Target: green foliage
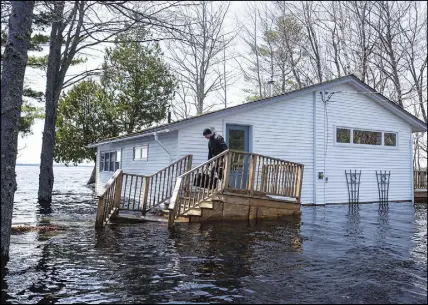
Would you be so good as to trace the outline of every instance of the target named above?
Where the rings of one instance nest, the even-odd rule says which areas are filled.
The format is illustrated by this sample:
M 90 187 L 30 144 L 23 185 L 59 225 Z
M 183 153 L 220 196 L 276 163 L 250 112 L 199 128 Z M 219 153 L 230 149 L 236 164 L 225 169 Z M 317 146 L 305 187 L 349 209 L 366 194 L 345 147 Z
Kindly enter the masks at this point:
M 22 137 L 25 137 L 32 134 L 31 128 L 34 123 L 35 120 L 44 118 L 44 109 L 41 107 L 34 106 L 30 104 L 27 100 L 23 100 L 23 103 L 21 109 L 21 115 L 19 123 L 19 132 Z
M 161 58 L 162 54 L 158 43 L 143 44 L 135 41 L 147 40 L 148 36 L 144 33 L 135 33 L 132 35 L 121 36 L 116 40 L 115 47 L 106 49 L 105 62 L 103 66 L 103 75 L 101 81 L 108 95 L 114 103 L 116 109 L 122 130 L 131 133 L 145 128 L 156 122 L 165 118 L 169 101 L 173 98 L 176 85 L 176 80 L 169 71 L 169 67 L 165 64 Z
M 109 108 L 111 105 L 101 86 L 94 81 L 88 80 L 75 85 L 68 93 L 63 95 L 59 102 L 58 111 L 56 140 L 54 151 L 55 161 L 59 163 L 63 163 L 67 164 L 71 162 L 75 165 L 85 160 L 96 160 L 96 150 L 93 148 L 87 148 L 86 145 L 90 143 L 95 142 L 105 137 L 110 137 L 117 136 L 118 132 L 113 117 L 113 111 Z
M 245 101 L 253 101 L 265 97 L 268 91 L 268 87 L 266 81 L 272 79 L 275 80 L 273 89 L 274 95 L 298 89 L 300 84 L 293 78 L 283 79 L 281 76 L 284 70 L 290 70 L 292 65 L 290 58 L 293 57 L 295 69 L 299 70 L 301 65 L 304 61 L 309 59 L 308 54 L 296 47 L 305 43 L 303 34 L 304 28 L 294 16 L 279 14 L 273 21 L 272 25 L 264 29 L 261 38 L 257 46 L 250 43 L 251 53 L 259 55 L 260 61 L 260 69 L 255 65 L 250 65 L 247 69 L 247 74 L 244 74 L 244 80 L 257 85 L 250 89 L 243 90 L 249 94 Z M 261 87 L 262 96 L 260 96 L 258 73 L 261 73 Z M 273 78 L 271 74 L 271 64 L 273 67 Z M 300 79 L 300 82 L 304 84 L 304 80 Z
M 34 68 L 44 69 L 45 70 L 47 69 L 48 61 L 48 55 L 44 55 L 46 56 L 28 56 L 27 66 Z M 75 65 L 79 64 L 84 63 L 87 61 L 87 58 L 74 58 L 71 63 L 72 66 Z
M 63 95 L 59 102 L 56 139 L 54 153 L 56 162 L 68 164 L 69 162 L 76 164 L 86 160 L 96 160 L 96 149 L 85 147 L 91 143 L 96 142 L 104 138 L 114 137 L 124 133 L 134 132 L 166 117 L 168 102 L 173 98 L 176 82 L 169 72 L 168 68 L 161 58 L 161 51 L 159 45 L 155 43 L 148 45 L 133 41 L 129 41 L 130 35 L 119 37 L 114 48 L 107 49 L 101 80 L 102 86 L 91 80 L 82 82 L 72 88 L 67 95 Z M 145 34 L 139 35 L 135 34 L 134 39 L 141 40 L 147 39 Z
M 31 37 L 29 50 L 36 51 L 42 51 L 42 45 L 48 45 L 50 37 L 47 35 L 39 34 L 35 34 Z
M 36 91 L 30 88 L 24 88 L 23 91 L 23 96 L 30 98 L 32 98 L 39 102 L 43 102 L 44 100 L 44 93 L 40 91 Z

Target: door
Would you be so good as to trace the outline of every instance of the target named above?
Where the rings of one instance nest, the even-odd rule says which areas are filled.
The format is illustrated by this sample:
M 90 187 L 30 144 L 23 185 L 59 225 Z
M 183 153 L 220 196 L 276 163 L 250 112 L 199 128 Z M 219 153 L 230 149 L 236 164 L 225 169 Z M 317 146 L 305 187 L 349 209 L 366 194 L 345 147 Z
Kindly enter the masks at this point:
M 226 142 L 230 150 L 237 150 L 247 152 L 249 152 L 250 145 L 249 140 L 249 126 L 238 125 L 234 125 L 226 124 Z M 248 179 L 249 171 L 249 156 L 245 154 L 245 158 L 238 160 L 232 160 L 231 166 L 231 170 L 229 178 L 229 186 L 233 188 L 245 189 Z

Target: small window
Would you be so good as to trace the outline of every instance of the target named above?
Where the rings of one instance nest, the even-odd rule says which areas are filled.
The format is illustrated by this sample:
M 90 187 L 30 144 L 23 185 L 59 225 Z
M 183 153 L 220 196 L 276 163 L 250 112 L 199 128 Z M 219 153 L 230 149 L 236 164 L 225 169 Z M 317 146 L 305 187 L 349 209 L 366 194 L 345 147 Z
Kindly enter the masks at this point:
M 134 160 L 140 160 L 147 161 L 148 159 L 148 145 L 144 145 L 142 146 L 134 147 Z
M 350 129 L 338 128 L 337 127 L 336 134 L 336 142 L 339 143 L 350 143 L 351 139 L 351 131 Z
M 396 146 L 397 144 L 396 137 L 396 133 L 384 133 L 384 146 Z
M 110 153 L 105 153 L 105 160 L 104 171 L 110 171 Z
M 99 168 L 100 166 L 100 171 L 104 171 L 104 169 L 105 155 L 106 154 L 102 153 L 100 155 L 100 161 Z
M 110 155 L 110 171 L 114 171 L 115 170 L 116 154 L 115 152 L 111 152 Z
M 380 145 L 382 145 L 382 132 L 378 132 L 359 130 L 353 130 L 353 143 L 356 144 Z
M 114 171 L 120 168 L 120 161 L 121 155 L 120 151 L 115 151 L 113 152 L 104 152 L 100 154 L 100 171 Z
M 116 170 L 120 168 L 121 152 L 119 149 L 117 152 L 116 150 L 116 155 L 115 170 Z

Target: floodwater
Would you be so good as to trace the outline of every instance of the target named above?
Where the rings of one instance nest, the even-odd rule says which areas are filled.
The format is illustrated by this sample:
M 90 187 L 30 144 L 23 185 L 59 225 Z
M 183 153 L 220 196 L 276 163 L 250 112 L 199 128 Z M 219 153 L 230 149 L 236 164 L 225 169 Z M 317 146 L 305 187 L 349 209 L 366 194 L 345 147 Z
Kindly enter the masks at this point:
M 96 203 L 92 189 L 85 186 L 92 169 L 88 167 L 69 168 L 55 167 L 54 201 L 51 211 L 41 210 L 37 204 L 38 167 L 17 167 L 18 190 L 16 194 L 13 224 L 60 225 L 67 227 L 62 231 L 44 233 L 30 232 L 11 237 L 10 260 L 2 280 L 2 302 L 19 304 L 122 303 L 314 303 L 344 304 L 427 303 L 427 204 L 393 203 L 383 207 L 377 204 L 366 204 L 350 208 L 346 205 L 319 207 L 302 207 L 302 216 L 278 221 L 264 221 L 256 223 L 232 222 L 197 224 L 178 224 L 173 232 L 168 231 L 166 224 L 154 223 L 110 225 L 103 230 L 94 230 Z

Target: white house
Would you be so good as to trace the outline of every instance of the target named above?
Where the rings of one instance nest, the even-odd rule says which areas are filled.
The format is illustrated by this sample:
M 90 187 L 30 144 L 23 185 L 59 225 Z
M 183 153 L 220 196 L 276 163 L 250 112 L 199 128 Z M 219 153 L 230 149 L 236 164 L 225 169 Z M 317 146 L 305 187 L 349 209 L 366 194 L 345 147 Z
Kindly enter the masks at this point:
M 203 128 L 213 127 L 216 133 L 223 135 L 229 145 L 229 138 L 234 138 L 234 147 L 229 148 L 248 151 L 304 164 L 304 172 L 302 188 L 302 204 L 348 203 L 348 189 L 345 170 L 361 171 L 359 202 L 378 202 L 377 170 L 390 171 L 389 201 L 413 201 L 413 165 L 412 132 L 423 132 L 427 130 L 425 123 L 401 108 L 352 75 L 340 78 L 269 98 L 232 107 L 149 129 L 141 132 L 104 140 L 90 145 L 97 148 L 97 160 L 96 187 L 99 192 L 117 167 L 128 173 L 148 175 L 165 167 L 172 162 L 188 154 L 193 154 L 193 167 L 207 161 L 208 151 L 207 141 L 202 135 Z

